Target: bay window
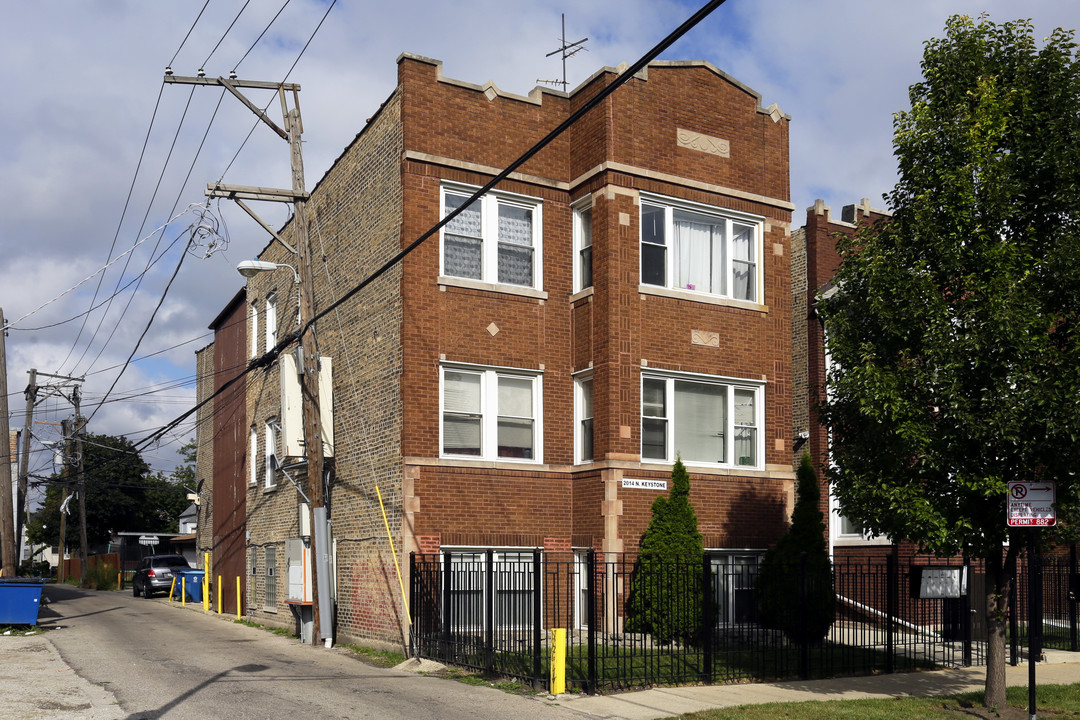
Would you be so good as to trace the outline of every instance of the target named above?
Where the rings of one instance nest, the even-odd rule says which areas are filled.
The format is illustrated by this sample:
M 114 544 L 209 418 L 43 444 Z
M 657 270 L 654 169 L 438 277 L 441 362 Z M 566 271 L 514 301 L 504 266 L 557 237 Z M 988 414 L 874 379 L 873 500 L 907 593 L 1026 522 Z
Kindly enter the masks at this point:
M 441 381 L 441 455 L 449 456 L 541 462 L 540 379 L 537 372 L 463 366 L 443 366 Z
M 743 301 L 760 302 L 759 260 L 762 222 L 750 216 L 734 216 L 706 206 L 643 196 L 640 207 L 641 284 L 711 295 Z
M 641 458 L 673 463 L 677 454 L 687 464 L 708 464 L 755 468 L 763 467 L 762 425 L 762 384 L 739 380 L 723 380 L 706 376 L 686 374 L 671 375 L 643 373 L 641 403 Z

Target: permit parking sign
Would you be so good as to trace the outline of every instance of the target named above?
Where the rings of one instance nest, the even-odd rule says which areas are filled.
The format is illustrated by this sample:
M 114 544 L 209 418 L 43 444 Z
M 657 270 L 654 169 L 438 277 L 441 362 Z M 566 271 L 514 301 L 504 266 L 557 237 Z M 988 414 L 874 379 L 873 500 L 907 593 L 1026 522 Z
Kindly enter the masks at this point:
M 1054 507 L 1056 500 L 1056 484 L 1052 482 L 1009 482 L 1008 486 L 1007 527 L 1048 527 L 1056 525 L 1056 513 Z

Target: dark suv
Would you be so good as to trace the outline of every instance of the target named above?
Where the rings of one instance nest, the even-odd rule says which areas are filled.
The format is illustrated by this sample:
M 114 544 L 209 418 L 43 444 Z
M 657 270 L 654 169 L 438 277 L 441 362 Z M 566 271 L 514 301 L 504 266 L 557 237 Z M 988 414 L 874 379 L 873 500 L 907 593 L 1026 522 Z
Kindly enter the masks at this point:
M 168 591 L 173 583 L 174 575 L 177 571 L 192 569 L 185 557 L 178 555 L 156 555 L 143 558 L 136 569 L 132 582 L 132 592 L 135 597 L 142 595 L 149 599 L 156 591 Z

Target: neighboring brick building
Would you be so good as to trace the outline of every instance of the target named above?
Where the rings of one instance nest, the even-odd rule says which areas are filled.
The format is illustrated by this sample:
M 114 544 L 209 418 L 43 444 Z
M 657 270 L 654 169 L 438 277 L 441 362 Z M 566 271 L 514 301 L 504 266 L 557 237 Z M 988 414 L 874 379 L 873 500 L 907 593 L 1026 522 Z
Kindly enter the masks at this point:
M 859 226 L 889 217 L 888 211 L 871 208 L 868 198 L 859 203 L 843 207 L 840 220 L 832 219 L 830 208 L 820 198 L 807 211 L 806 225 L 792 233 L 792 309 L 794 400 L 794 436 L 798 439 L 795 456 L 796 463 L 804 451 L 809 451 L 822 482 L 822 510 L 828 517 L 830 551 L 836 559 L 882 555 L 893 547 L 887 538 L 865 538 L 862 529 L 841 515 L 829 490 L 826 474 L 829 452 L 827 431 L 818 421 L 815 408 L 824 396 L 827 368 L 824 326 L 815 311 L 816 300 L 822 292 L 827 292 L 840 264 L 836 244 L 838 235 L 852 237 Z M 914 549 L 905 545 L 906 552 L 912 553 Z
M 242 594 L 246 589 L 248 575 L 246 539 L 246 504 L 250 466 L 248 459 L 248 429 L 245 380 L 241 379 L 222 391 L 226 384 L 241 375 L 246 366 L 248 341 L 248 320 L 245 290 L 240 290 L 208 327 L 214 331 L 214 342 L 196 352 L 198 404 L 211 399 L 196 412 L 196 481 L 199 500 L 195 550 L 201 568 L 205 552 L 211 552 L 211 573 L 214 584 L 220 578 L 222 585 L 222 611 L 236 613 L 238 577 Z
M 750 563 L 785 531 L 793 497 L 790 245 L 789 118 L 774 106 L 762 109 L 759 95 L 705 62 L 654 62 L 427 243 L 317 325 L 320 354 L 332 360 L 333 432 L 328 503 L 333 529 L 338 638 L 407 643 L 407 618 L 375 488 L 381 493 L 403 573 L 410 553 L 528 550 L 634 552 L 659 491 L 637 481 L 667 481 L 677 452 L 688 466 L 701 533 L 716 563 Z M 317 308 L 325 308 L 429 228 L 616 77 L 619 70 L 605 68 L 570 93 L 537 88 L 527 97 L 445 78 L 437 61 L 405 54 L 398 61 L 398 86 L 310 194 L 309 210 Z M 299 536 L 297 473 L 277 468 L 298 453 L 281 406 L 283 360 L 247 376 L 247 545 L 255 575 L 247 593 L 249 614 L 269 624 L 292 625 L 285 603 L 285 540 Z M 297 325 L 296 287 L 289 272 L 252 277 L 247 286 L 249 357 L 257 356 Z M 265 261 L 296 264 L 286 249 L 275 241 L 259 257 Z

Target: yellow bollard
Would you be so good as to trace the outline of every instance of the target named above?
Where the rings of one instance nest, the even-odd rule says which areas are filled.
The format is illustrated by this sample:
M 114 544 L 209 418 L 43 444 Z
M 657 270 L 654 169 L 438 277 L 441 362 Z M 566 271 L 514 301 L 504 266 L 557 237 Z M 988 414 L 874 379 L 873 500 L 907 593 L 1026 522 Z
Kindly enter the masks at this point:
M 186 577 L 181 577 L 181 584 L 182 588 L 181 597 L 181 602 L 182 606 L 186 606 L 186 596 L 187 598 L 186 589 Z
M 222 577 L 218 574 L 217 581 L 217 614 L 221 615 L 222 611 Z
M 236 612 L 237 618 L 239 621 L 242 617 L 241 610 L 241 580 L 239 576 L 237 576 L 236 581 Z
M 122 580 L 122 573 L 118 571 L 117 578 L 117 587 L 121 590 L 123 589 Z
M 209 565 L 210 559 L 209 552 L 204 552 L 204 571 L 202 589 L 202 599 L 204 612 L 209 610 L 209 588 L 208 583 L 210 576 L 211 578 Z
M 566 693 L 565 671 L 566 657 L 566 629 L 552 629 L 552 640 L 550 670 L 550 695 L 558 695 Z
M 169 597 L 170 603 L 173 599 L 173 597 L 175 588 L 176 580 L 175 576 L 174 576 L 171 584 L 169 593 Z

